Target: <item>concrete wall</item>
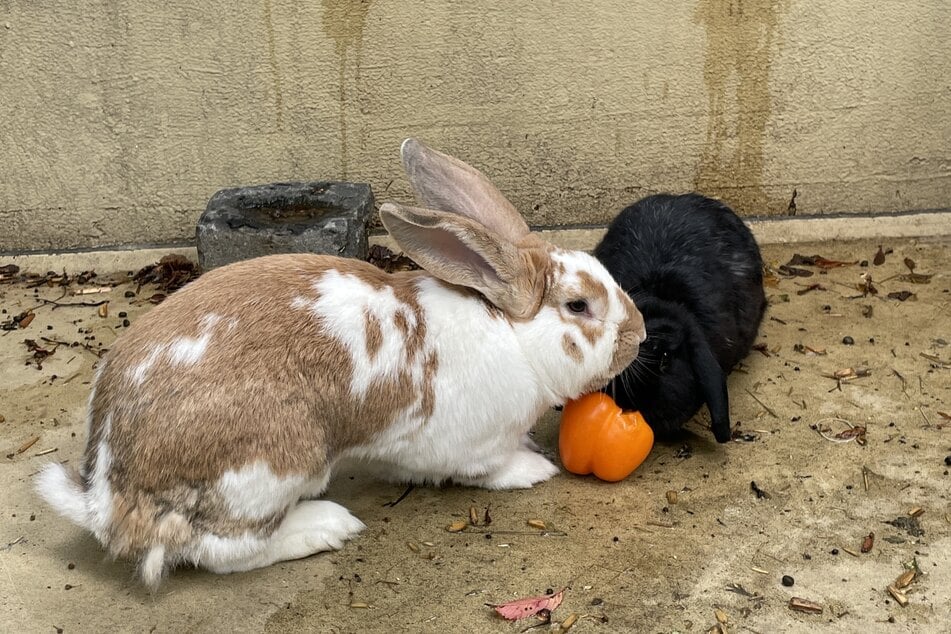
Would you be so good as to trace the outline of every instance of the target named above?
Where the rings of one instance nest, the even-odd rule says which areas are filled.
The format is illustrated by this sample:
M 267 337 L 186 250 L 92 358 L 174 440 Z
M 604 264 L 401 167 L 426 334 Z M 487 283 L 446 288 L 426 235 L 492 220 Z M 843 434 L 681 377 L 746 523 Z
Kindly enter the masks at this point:
M 208 198 L 221 187 L 290 179 L 347 179 L 372 183 L 378 199 L 409 198 L 396 155 L 401 138 L 414 134 L 484 169 L 535 225 L 602 223 L 627 202 L 651 191 L 695 189 L 723 197 L 745 215 L 785 214 L 793 200 L 798 214 L 947 208 L 951 199 L 951 6 L 947 0 L 889 2 L 798 0 L 589 1 L 385 0 L 167 0 L 157 3 L 128 0 L 0 0 L 0 252 L 187 241 Z

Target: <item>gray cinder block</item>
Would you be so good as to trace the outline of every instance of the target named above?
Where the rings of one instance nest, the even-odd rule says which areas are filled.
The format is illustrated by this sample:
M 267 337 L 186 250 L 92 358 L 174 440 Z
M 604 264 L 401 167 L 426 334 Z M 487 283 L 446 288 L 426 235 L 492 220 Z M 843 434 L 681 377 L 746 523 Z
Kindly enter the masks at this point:
M 210 200 L 197 225 L 197 247 L 200 265 L 205 271 L 232 262 L 275 253 L 318 253 L 366 259 L 367 254 L 367 225 L 374 208 L 373 192 L 368 184 L 341 182 L 304 182 L 300 183 L 275 183 L 257 186 L 224 189 L 217 192 Z

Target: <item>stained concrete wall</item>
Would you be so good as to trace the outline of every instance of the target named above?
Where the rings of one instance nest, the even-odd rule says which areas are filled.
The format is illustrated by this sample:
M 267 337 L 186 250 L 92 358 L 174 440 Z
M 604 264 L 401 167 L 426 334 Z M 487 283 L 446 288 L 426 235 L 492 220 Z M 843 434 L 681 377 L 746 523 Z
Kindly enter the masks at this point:
M 951 4 L 945 0 L 886 2 L 803 0 L 702 0 L 671 2 L 632 0 L 507 2 L 431 0 L 229 0 L 0 1 L 0 252 L 186 241 L 194 236 L 194 224 L 210 194 L 222 187 L 289 179 L 347 179 L 372 183 L 379 199 L 410 199 L 396 156 L 400 139 L 414 134 L 485 169 L 535 225 L 603 223 L 625 203 L 650 191 L 695 189 L 724 198 L 745 215 L 910 210 L 951 207 Z

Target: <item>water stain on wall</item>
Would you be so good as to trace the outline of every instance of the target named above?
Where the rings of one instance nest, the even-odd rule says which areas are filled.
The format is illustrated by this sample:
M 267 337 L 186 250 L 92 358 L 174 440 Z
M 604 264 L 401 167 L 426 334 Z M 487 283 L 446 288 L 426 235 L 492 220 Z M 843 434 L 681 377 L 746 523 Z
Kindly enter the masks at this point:
M 334 41 L 335 51 L 338 58 L 339 114 L 338 114 L 340 141 L 341 171 L 340 178 L 347 178 L 349 154 L 347 120 L 348 95 L 347 90 L 347 69 L 349 53 L 353 48 L 355 67 L 354 81 L 359 84 L 364 29 L 367 15 L 373 0 L 322 0 L 323 11 L 322 16 L 322 26 L 326 35 Z
M 266 32 L 268 53 L 268 61 L 275 94 L 276 125 L 278 130 L 283 131 L 283 91 L 276 50 L 274 25 L 273 25 L 271 0 L 264 0 L 264 24 Z
M 771 0 L 700 0 L 694 19 L 706 30 L 706 50 L 704 64 L 704 81 L 708 95 L 708 118 L 706 139 L 695 184 L 696 189 L 705 194 L 722 197 L 739 212 L 749 214 L 768 213 L 770 201 L 764 187 L 764 147 L 766 128 L 772 106 L 769 89 L 771 58 L 776 43 L 778 22 L 785 3 Z

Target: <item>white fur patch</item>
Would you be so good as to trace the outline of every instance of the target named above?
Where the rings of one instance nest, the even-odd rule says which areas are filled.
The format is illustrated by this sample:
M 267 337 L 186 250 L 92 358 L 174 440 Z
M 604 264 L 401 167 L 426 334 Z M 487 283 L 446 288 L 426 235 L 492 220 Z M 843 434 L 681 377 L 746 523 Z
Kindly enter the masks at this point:
M 375 381 L 392 379 L 408 366 L 405 337 L 396 325 L 395 316 L 401 311 L 411 330 L 416 327 L 415 314 L 407 304 L 398 300 L 390 287 L 377 289 L 353 275 L 330 269 L 314 285 L 319 299 L 309 301 L 296 297 L 292 302 L 292 306 L 306 309 L 319 319 L 324 329 L 347 348 L 352 362 L 353 374 L 351 393 L 358 398 L 365 396 L 370 387 Z M 367 333 L 363 326 L 368 313 L 377 319 L 381 330 L 381 346 L 371 361 L 367 354 Z M 421 379 L 421 371 L 412 367 L 413 372 Z
M 145 359 L 129 371 L 128 376 L 136 386 L 141 385 L 152 368 L 164 357 L 170 364 L 179 366 L 198 364 L 206 352 L 211 341 L 214 329 L 222 319 L 219 315 L 209 314 L 203 317 L 200 322 L 201 331 L 198 337 L 180 337 L 167 344 L 155 345 Z M 227 327 L 229 331 L 234 329 L 238 323 L 237 319 L 232 318 L 227 321 Z
M 79 485 L 70 476 L 65 466 L 61 463 L 49 463 L 42 468 L 35 480 L 35 487 L 40 496 L 59 514 L 65 517 L 74 523 L 84 528 L 88 527 L 88 516 L 85 497 Z
M 266 539 L 250 533 L 237 538 L 224 538 L 211 534 L 204 535 L 196 544 L 187 549 L 184 554 L 186 559 L 217 573 L 227 573 L 250 570 L 267 566 L 277 562 L 303 558 L 318 552 L 337 549 L 365 528 L 364 524 L 343 507 L 330 501 L 306 501 L 298 504 L 289 510 L 284 520 L 274 533 Z
M 274 474 L 266 462 L 259 461 L 246 465 L 240 469 L 226 471 L 218 481 L 216 485 L 234 517 L 257 519 L 266 518 L 282 510 L 300 496 L 302 486 L 306 481 L 305 476 L 280 477 Z
M 204 354 L 210 340 L 211 335 L 207 333 L 197 338 L 182 337 L 169 345 L 169 359 L 171 363 L 178 365 L 194 365 L 199 361 Z
M 164 353 L 166 346 L 155 346 L 144 361 L 132 368 L 129 372 L 129 377 L 136 386 L 141 385 L 144 381 L 147 374 L 155 364 L 159 358 Z
M 86 503 L 89 520 L 88 528 L 92 531 L 101 542 L 106 543 L 107 530 L 112 517 L 113 505 L 113 496 L 109 479 L 112 462 L 111 451 L 108 444 L 111 434 L 112 419 L 111 414 L 107 414 L 104 419 L 100 441 L 97 447 L 95 467 L 90 477 L 86 497 Z
M 162 578 L 164 572 L 165 560 L 165 547 L 160 545 L 151 548 L 143 559 L 140 565 L 140 575 L 144 583 L 151 589 L 156 589 Z

